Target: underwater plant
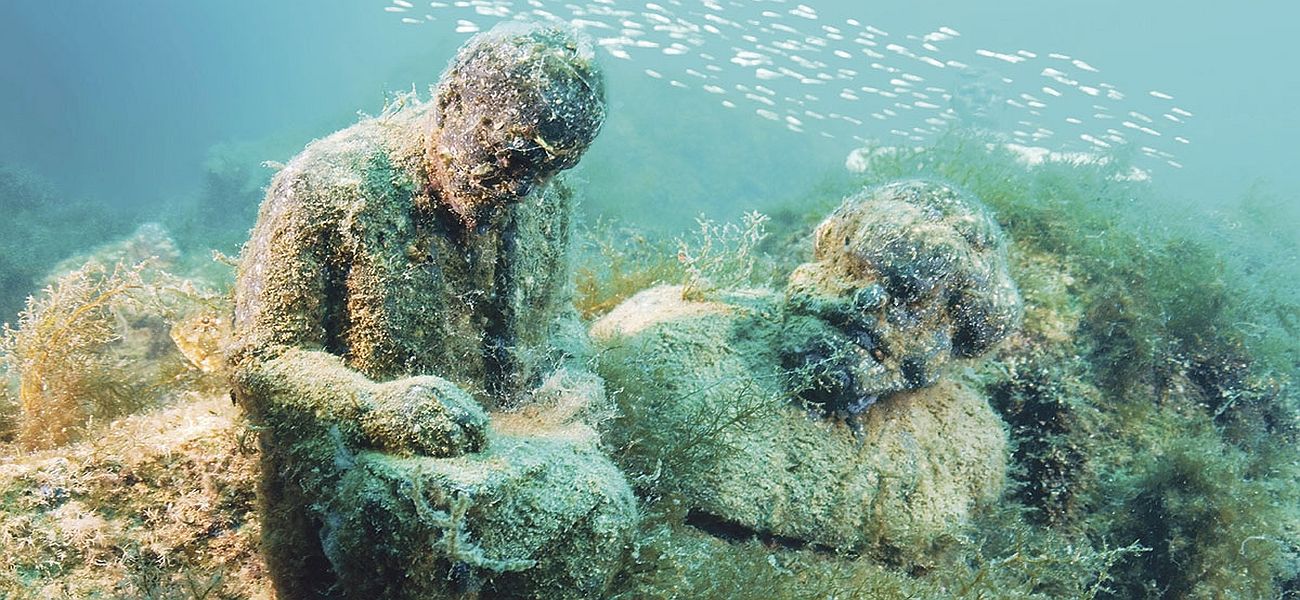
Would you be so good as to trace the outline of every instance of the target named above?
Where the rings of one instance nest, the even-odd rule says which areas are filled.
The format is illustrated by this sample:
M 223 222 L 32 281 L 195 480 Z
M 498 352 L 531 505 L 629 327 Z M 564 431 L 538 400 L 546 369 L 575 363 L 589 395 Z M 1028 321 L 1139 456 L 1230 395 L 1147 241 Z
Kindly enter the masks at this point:
M 669 238 L 659 233 L 615 224 L 604 220 L 579 230 L 580 250 L 575 257 L 575 305 L 585 321 L 595 320 L 638 292 L 660 284 L 681 284 L 684 297 L 700 299 L 718 291 L 762 284 L 773 279 L 780 269 L 780 262 L 763 250 L 769 217 L 755 210 L 742 214 L 739 221 L 721 223 L 701 216 L 696 219 L 696 229 L 693 235 Z
M 129 381 L 122 381 L 112 376 L 127 365 L 105 358 L 104 349 L 120 337 L 116 315 L 137 300 L 132 294 L 146 288 L 141 276 L 142 266 L 117 266 L 108 272 L 98 263 L 91 263 L 62 277 L 39 297 L 33 297 L 20 318 L 17 329 L 6 328 L 3 348 L 10 371 L 17 374 L 20 384 L 18 394 L 19 407 L 18 440 L 26 447 L 45 447 L 64 443 L 75 435 L 75 429 L 95 417 L 113 416 L 131 410 L 144 394 Z
M 17 380 L 14 434 L 21 445 L 31 449 L 65 444 L 94 423 L 156 405 L 163 397 L 203 378 L 200 371 L 178 352 L 172 337 L 172 325 L 201 312 L 220 315 L 229 308 L 222 295 L 158 268 L 173 247 L 160 228 L 147 224 L 132 238 L 103 247 L 78 266 L 59 275 L 40 293 L 31 297 L 15 328 L 6 325 L 0 351 L 8 375 Z
M 990 402 L 1010 428 L 1014 485 L 1011 493 L 1031 511 L 1027 516 L 1035 522 L 1052 526 L 1077 518 L 1080 499 L 1090 480 L 1088 454 L 1081 438 L 1085 438 L 1083 419 L 1079 415 L 1077 391 L 1069 388 L 1069 378 L 1061 376 L 1050 364 L 1042 364 L 1036 356 L 1023 361 L 1018 357 L 1004 357 L 1001 367 L 1004 374 L 988 386 Z
M 679 238 L 677 256 L 684 272 L 681 291 L 684 299 L 700 299 L 712 292 L 754 284 L 763 256 L 757 252 L 759 246 L 766 237 L 767 216 L 754 210 L 743 214 L 739 222 L 718 223 L 702 217 L 697 220 L 698 229 L 694 238 L 690 240 Z
M 593 225 L 578 228 L 575 258 L 575 293 L 574 304 L 583 320 L 590 321 L 606 313 L 635 293 L 661 283 L 680 280 L 684 276 L 682 263 L 677 259 L 672 246 L 672 241 L 654 233 L 616 224 L 607 220 L 599 220 Z
M 1300 548 L 1294 502 L 1296 490 L 1297 467 L 1276 462 L 1279 456 L 1252 457 L 1222 441 L 1210 429 L 1188 434 L 1184 424 L 1182 439 L 1170 440 L 1160 455 L 1143 458 L 1119 485 L 1107 486 L 1121 496 L 1102 515 L 1115 539 L 1134 539 L 1151 550 L 1123 558 L 1116 566 L 1116 588 L 1105 598 L 1258 598 L 1279 597 L 1279 583 L 1300 576 Z M 1266 473 L 1255 472 L 1262 467 L 1269 469 Z

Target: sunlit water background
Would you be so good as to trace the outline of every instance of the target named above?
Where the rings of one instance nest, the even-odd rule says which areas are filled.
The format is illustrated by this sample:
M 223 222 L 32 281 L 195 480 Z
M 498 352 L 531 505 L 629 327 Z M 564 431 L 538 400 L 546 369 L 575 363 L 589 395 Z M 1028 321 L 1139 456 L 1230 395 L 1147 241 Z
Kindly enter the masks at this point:
M 187 3 L 141 0 L 127 6 L 110 3 L 7 3 L 0 10 L 0 49 L 8 59 L 0 75 L 0 160 L 48 178 L 62 194 L 145 213 L 198 193 L 208 152 L 215 145 L 247 144 L 267 160 L 284 161 L 310 140 L 352 123 L 358 112 L 377 113 L 392 92 L 432 85 L 454 49 L 478 29 L 518 16 L 574 20 L 598 41 L 608 74 L 611 115 L 605 131 L 579 171 L 588 213 L 619 216 L 642 226 L 678 230 L 699 213 L 721 218 L 795 198 L 843 169 L 849 151 L 865 145 L 917 144 L 954 124 L 984 127 L 1014 142 L 1062 151 L 1119 150 L 1150 175 L 1165 197 L 1200 214 L 1235 199 L 1257 180 L 1288 196 L 1300 187 L 1292 143 L 1300 122 L 1300 75 L 1290 41 L 1294 9 L 1278 2 L 1204 4 L 1108 0 L 1066 4 L 1034 2 L 825 2 L 706 0 L 572 2 L 253 2 Z

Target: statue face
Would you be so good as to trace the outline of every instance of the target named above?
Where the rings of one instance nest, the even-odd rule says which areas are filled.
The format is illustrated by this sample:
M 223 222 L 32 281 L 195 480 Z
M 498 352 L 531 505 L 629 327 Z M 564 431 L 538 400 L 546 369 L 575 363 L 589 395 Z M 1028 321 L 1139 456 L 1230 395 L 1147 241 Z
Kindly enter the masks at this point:
M 792 275 L 786 292 L 791 331 L 783 355 L 787 368 L 804 368 L 814 377 L 805 397 L 833 412 L 862 410 L 884 395 L 934 384 L 953 358 L 980 355 L 1013 329 L 1021 314 L 1021 301 L 1007 270 L 1005 243 L 1001 230 L 978 202 L 945 185 L 926 181 L 903 181 L 867 191 L 846 200 L 816 231 L 815 261 L 802 265 Z
M 443 191 L 455 209 L 467 215 L 517 200 L 561 170 L 574 166 L 598 133 L 605 117 L 604 82 L 590 45 L 571 31 L 559 27 L 506 23 L 476 37 L 461 49 L 438 83 L 436 98 L 438 119 L 430 155 L 440 163 Z

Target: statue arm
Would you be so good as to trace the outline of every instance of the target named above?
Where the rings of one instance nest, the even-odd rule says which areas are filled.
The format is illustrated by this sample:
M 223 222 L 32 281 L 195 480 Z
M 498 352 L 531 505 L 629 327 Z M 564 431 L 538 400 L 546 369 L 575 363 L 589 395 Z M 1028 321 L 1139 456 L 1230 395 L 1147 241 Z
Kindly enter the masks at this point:
M 330 349 L 337 347 L 331 332 L 345 299 L 339 294 L 341 274 L 347 265 L 336 256 L 337 247 L 332 241 L 338 218 L 331 218 L 327 207 L 312 205 L 319 196 L 291 166 L 275 178 L 242 261 L 236 291 L 236 344 L 229 355 L 236 397 L 260 424 L 271 428 L 276 436 L 339 436 L 348 447 L 437 456 L 450 456 L 478 450 L 484 444 L 487 416 L 473 398 L 446 380 L 425 375 L 378 384 L 350 367 Z
M 470 396 L 449 381 L 433 376 L 411 377 L 384 383 L 375 383 L 344 364 L 341 358 L 323 351 L 288 348 L 269 357 L 252 360 L 235 371 L 235 385 L 240 398 L 248 398 L 249 410 L 278 435 L 296 437 L 330 435 L 349 448 L 372 448 L 391 452 L 438 456 L 453 456 L 482 449 L 488 417 Z

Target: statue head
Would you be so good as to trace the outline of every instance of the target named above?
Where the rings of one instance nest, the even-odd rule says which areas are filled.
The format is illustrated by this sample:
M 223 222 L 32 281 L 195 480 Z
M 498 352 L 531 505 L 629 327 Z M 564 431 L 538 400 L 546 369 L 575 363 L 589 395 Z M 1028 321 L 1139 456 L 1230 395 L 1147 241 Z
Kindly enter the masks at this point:
M 517 23 L 504 23 L 471 39 L 457 54 L 436 85 L 436 117 L 428 154 L 444 200 L 468 223 L 484 211 L 516 201 L 560 171 L 574 166 L 598 133 L 605 118 L 604 81 L 590 44 L 573 30 L 560 26 Z
M 866 190 L 845 200 L 816 230 L 814 260 L 801 266 L 792 274 L 786 292 L 791 325 L 803 334 L 789 336 L 782 352 L 787 367 L 813 374 L 803 397 L 833 412 L 859 412 L 884 395 L 934 384 L 953 357 L 972 357 L 984 353 L 1018 325 L 1023 305 L 1008 270 L 1005 237 L 982 203 L 946 184 L 923 180 L 905 180 Z

